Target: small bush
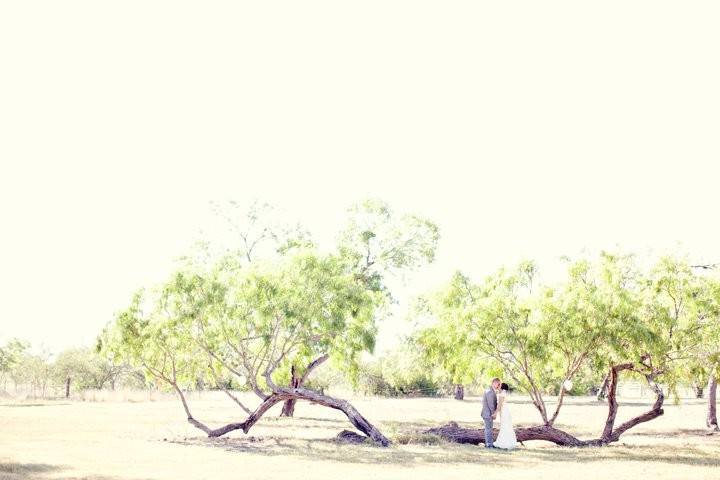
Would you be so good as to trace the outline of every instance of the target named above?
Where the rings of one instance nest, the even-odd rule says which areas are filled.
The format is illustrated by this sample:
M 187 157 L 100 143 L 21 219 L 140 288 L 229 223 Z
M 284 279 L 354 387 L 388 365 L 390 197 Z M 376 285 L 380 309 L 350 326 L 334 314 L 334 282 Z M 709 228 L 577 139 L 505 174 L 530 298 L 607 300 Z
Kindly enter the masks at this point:
M 395 443 L 403 445 L 413 444 L 418 445 L 439 445 L 447 442 L 439 436 L 432 434 L 428 434 L 417 432 L 411 433 L 403 433 L 397 434 L 394 438 Z

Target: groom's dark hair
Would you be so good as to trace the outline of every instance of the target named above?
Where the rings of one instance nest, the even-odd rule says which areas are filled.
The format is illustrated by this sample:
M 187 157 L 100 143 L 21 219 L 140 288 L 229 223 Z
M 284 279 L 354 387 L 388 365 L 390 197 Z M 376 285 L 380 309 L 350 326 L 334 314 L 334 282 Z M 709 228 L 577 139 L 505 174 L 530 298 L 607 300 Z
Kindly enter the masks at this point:
M 491 384 L 498 382 L 501 382 L 500 378 L 496 378 L 498 377 L 494 378 L 493 379 L 491 382 Z

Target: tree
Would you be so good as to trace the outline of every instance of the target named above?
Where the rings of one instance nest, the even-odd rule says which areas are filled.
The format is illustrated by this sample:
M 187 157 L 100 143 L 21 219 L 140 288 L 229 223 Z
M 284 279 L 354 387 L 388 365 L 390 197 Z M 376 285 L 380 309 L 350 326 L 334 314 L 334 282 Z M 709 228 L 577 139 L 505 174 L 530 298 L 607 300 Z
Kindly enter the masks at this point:
M 16 378 L 14 374 L 26 351 L 29 347 L 29 343 L 16 339 L 12 339 L 0 348 L 0 382 L 2 382 L 2 390 L 7 392 L 7 382 L 9 378 Z M 15 383 L 15 388 L 17 388 L 17 383 Z
M 441 293 L 428 301 L 429 312 L 441 319 L 439 325 L 425 331 L 422 335 L 425 339 L 448 339 L 447 347 L 437 350 L 439 358 L 447 354 L 444 364 L 461 364 L 468 359 L 488 364 L 486 369 L 504 372 L 516 386 L 528 392 L 545 425 L 552 426 L 559 413 L 564 392 L 561 386 L 561 396 L 554 414 L 549 413 L 544 400 L 544 387 L 551 383 L 562 385 L 575 375 L 594 347 L 591 338 L 585 338 L 586 342 L 568 334 L 569 329 L 579 327 L 568 321 L 560 321 L 561 314 L 550 309 L 551 292 L 545 292 L 539 297 L 532 295 L 537 268 L 532 262 L 525 262 L 512 271 L 502 270 L 478 285 L 474 284 L 465 276 L 458 273 Z M 583 317 L 566 306 L 564 315 L 576 322 Z M 460 345 L 454 353 L 451 345 Z M 442 340 L 436 340 L 435 345 L 442 345 Z
M 463 329 L 478 354 L 493 358 L 522 390 L 527 391 L 542 420 L 542 424 L 535 427 L 517 429 L 518 440 L 545 440 L 568 446 L 599 446 L 615 442 L 629 429 L 662 415 L 664 393 L 658 382 L 662 379 L 672 388 L 678 381 L 678 365 L 691 355 L 701 336 L 705 323 L 704 303 L 699 300 L 699 286 L 686 263 L 672 258 L 661 259 L 653 269 L 644 275 L 639 271 L 630 257 L 605 253 L 595 262 L 581 261 L 571 264 L 567 281 L 559 287 L 533 290 L 535 267 L 529 262 L 510 272 L 503 270 L 478 285 L 470 284 L 465 277 L 456 275 L 450 285 L 428 305 L 441 322 L 455 322 L 455 328 Z M 553 426 L 562 406 L 566 386 L 583 365 L 590 365 L 597 371 L 608 370 L 608 413 L 601 437 L 589 440 L 581 440 Z M 619 376 L 625 373 L 644 379 L 657 397 L 650 410 L 619 425 L 615 425 L 618 408 L 616 397 Z M 483 441 L 478 432 L 448 425 L 431 431 L 452 440 L 474 443 Z M 544 386 L 559 384 L 559 397 L 553 413 L 548 411 L 543 396 Z
M 118 377 L 127 371 L 127 367 L 123 365 L 116 365 L 90 348 L 71 348 L 60 353 L 53 364 L 52 368 L 54 381 L 65 386 L 65 396 L 69 398 L 71 391 L 71 383 L 75 384 L 77 389 L 101 389 L 108 385 L 114 386 Z
M 698 352 L 691 364 L 695 366 L 694 370 L 686 371 L 693 381 L 698 381 L 697 372 L 703 372 L 707 378 L 707 405 L 705 422 L 710 431 L 719 432 L 717 413 L 717 381 L 720 370 L 720 280 L 716 276 L 710 277 L 702 276 L 704 286 L 701 299 L 705 301 L 701 314 L 705 314 L 706 327 L 703 331 L 702 340 L 698 346 Z
M 717 381 L 718 377 L 717 370 L 713 370 L 709 376 L 707 391 L 708 392 L 707 403 L 706 426 L 713 431 L 720 431 L 718 424 L 717 411 Z
M 52 371 L 48 353 L 44 352 L 40 354 L 32 354 L 25 351 L 20 357 L 11 374 L 12 378 L 17 390 L 17 385 L 26 385 L 29 389 L 30 395 L 34 397 L 45 397 L 50 384 Z
M 106 347 L 111 354 L 145 368 L 148 374 L 164 382 L 178 394 L 190 423 L 211 436 L 219 436 L 241 428 L 245 433 L 275 404 L 291 400 L 305 400 L 342 411 L 354 426 L 378 444 L 387 445 L 390 441 L 348 402 L 305 388 L 303 384 L 310 372 L 322 362 L 329 361 L 356 379 L 360 354 L 374 348 L 377 325 L 390 299 L 384 280 L 386 273 L 410 269 L 432 260 L 437 242 L 437 228 L 429 222 L 412 216 L 396 216 L 384 203 L 367 202 L 353 211 L 348 228 L 343 232 L 336 252 L 322 253 L 307 244 L 294 244 L 269 260 L 248 262 L 232 253 L 202 268 L 183 268 L 155 292 L 138 291 L 129 307 L 118 316 Z M 249 387 L 259 398 L 260 404 L 252 410 L 224 389 L 247 415 L 244 421 L 212 429 L 193 417 L 184 393 L 198 377 L 218 378 L 228 374 Z M 279 386 L 283 371 L 291 371 L 300 379 L 287 387 Z

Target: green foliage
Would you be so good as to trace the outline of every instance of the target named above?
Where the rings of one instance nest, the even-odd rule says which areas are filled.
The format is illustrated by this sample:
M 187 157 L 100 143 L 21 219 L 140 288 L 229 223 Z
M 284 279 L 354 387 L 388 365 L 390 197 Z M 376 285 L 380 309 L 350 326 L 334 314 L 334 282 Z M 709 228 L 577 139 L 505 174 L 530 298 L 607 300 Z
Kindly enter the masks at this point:
M 26 352 L 29 347 L 29 343 L 16 339 L 12 339 L 0 348 L 0 380 L 5 390 L 7 381 L 10 377 L 17 378 L 21 371 L 19 369 Z
M 430 434 L 422 432 L 403 432 L 395 435 L 394 438 L 395 442 L 401 445 L 407 445 L 412 444 L 417 445 L 432 446 L 445 445 L 449 443 L 438 435 Z
M 61 385 L 70 377 L 74 389 L 78 390 L 91 389 L 101 389 L 107 386 L 113 385 L 118 378 L 125 370 L 122 365 L 114 365 L 107 359 L 97 353 L 94 349 L 84 348 L 68 349 L 59 354 L 52 366 L 52 376 L 56 385 Z
M 21 386 L 29 387 L 30 396 L 46 396 L 51 385 L 51 364 L 47 353 L 34 354 L 26 350 L 27 343 L 19 352 L 15 362 L 8 375 L 16 387 Z
M 283 241 L 276 230 L 263 227 L 255 240 L 238 227 L 241 248 L 218 258 L 208 256 L 204 262 L 191 261 L 156 290 L 138 292 L 127 309 L 119 314 L 115 323 L 106 333 L 102 350 L 110 357 L 144 367 L 150 376 L 163 381 L 177 390 L 192 388 L 201 378 L 209 385 L 227 384 L 229 376 L 250 388 L 262 397 L 278 383 L 287 383 L 291 364 L 303 369 L 314 359 L 328 354 L 332 364 L 346 374 L 351 381 L 357 381 L 360 354 L 374 350 L 378 322 L 391 298 L 383 280 L 386 274 L 413 268 L 433 258 L 438 229 L 429 222 L 410 216 L 398 217 L 385 205 L 372 201 L 353 209 L 349 224 L 343 231 L 337 252 L 321 253 L 311 243 L 297 240 Z M 284 246 L 265 258 L 252 257 L 261 240 L 269 239 Z M 251 226 L 257 229 L 261 217 L 250 212 Z
M 365 277 L 371 286 L 380 289 L 383 276 L 389 273 L 411 271 L 434 260 L 439 236 L 439 231 L 436 225 L 426 219 L 413 215 L 398 215 L 384 202 L 377 200 L 368 200 L 350 209 L 350 217 L 347 225 L 340 235 L 338 246 L 339 255 L 348 262 L 349 269 Z
M 583 378 L 601 378 L 610 366 L 625 362 L 633 362 L 632 373 L 654 379 L 660 376 L 670 388 L 686 376 L 685 371 L 693 359 L 708 358 L 715 332 L 719 310 L 716 283 L 693 273 L 687 263 L 678 258 L 661 258 L 652 269 L 642 272 L 630 256 L 604 253 L 594 261 L 582 260 L 569 264 L 567 279 L 558 286 L 535 285 L 536 267 L 528 261 L 511 270 L 502 269 L 476 285 L 458 272 L 441 291 L 424 297 L 420 314 L 430 315 L 436 319 L 436 324 L 420 333 L 418 339 L 426 348 L 428 358 L 460 379 L 475 366 L 478 370 L 499 369 L 521 389 L 529 393 L 545 422 L 552 423 L 557 413 L 549 417 L 542 394 L 563 392 L 561 386 L 581 372 Z M 574 387 L 585 389 L 581 382 Z
M 374 361 L 366 363 L 361 370 L 357 389 L 364 394 L 390 397 L 403 396 L 436 396 L 447 386 L 432 368 L 425 363 L 421 353 L 411 344 L 406 344 L 399 349 Z

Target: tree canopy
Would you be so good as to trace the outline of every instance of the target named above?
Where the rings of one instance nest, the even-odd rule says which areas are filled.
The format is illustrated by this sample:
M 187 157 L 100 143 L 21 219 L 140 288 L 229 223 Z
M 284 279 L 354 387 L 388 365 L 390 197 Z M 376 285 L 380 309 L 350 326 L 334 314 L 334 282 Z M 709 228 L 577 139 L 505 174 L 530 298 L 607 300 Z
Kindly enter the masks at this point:
M 172 387 L 180 397 L 190 422 L 210 435 L 217 436 L 236 429 L 247 431 L 261 415 L 276 403 L 290 399 L 309 400 L 344 411 L 355 426 L 379 443 L 386 445 L 389 441 L 346 402 L 321 395 L 299 385 L 293 388 L 280 387 L 281 380 L 289 365 L 300 365 L 305 373 L 328 358 L 352 378 L 356 377 L 360 353 L 374 350 L 378 322 L 383 316 L 391 294 L 384 282 L 386 274 L 413 269 L 433 259 L 438 236 L 437 228 L 430 222 L 410 215 L 398 215 L 382 202 L 366 202 L 351 210 L 348 226 L 342 231 L 336 251 L 322 252 L 309 242 L 296 242 L 267 259 L 252 259 L 245 247 L 243 256 L 232 252 L 209 264 L 185 266 L 157 289 L 138 291 L 128 308 L 119 314 L 109 336 L 105 351 L 146 369 L 148 374 Z M 194 384 L 199 377 L 218 379 L 230 375 L 253 390 L 262 402 L 254 410 L 233 398 L 249 415 L 247 421 L 212 429 L 193 418 L 183 392 Z
M 609 371 L 611 392 L 608 417 L 602 437 L 596 443 L 616 441 L 627 429 L 661 415 L 665 393 L 659 385 L 660 380 L 671 389 L 682 376 L 684 364 L 707 353 L 707 335 L 714 331 L 718 316 L 716 286 L 711 280 L 694 274 L 684 260 L 670 257 L 662 258 L 651 269 L 640 270 L 631 256 L 604 253 L 594 260 L 584 259 L 570 263 L 565 280 L 557 285 L 537 285 L 537 267 L 531 262 L 523 262 L 512 270 L 502 269 L 477 284 L 458 272 L 444 288 L 424 298 L 425 313 L 434 316 L 438 322 L 418 335 L 429 350 L 443 356 L 445 365 L 468 365 L 473 361 L 501 371 L 520 389 L 528 393 L 541 418 L 545 431 L 550 431 L 560 412 L 568 384 L 581 368 L 588 367 L 596 371 Z M 614 424 L 617 408 L 615 397 L 618 376 L 623 370 L 646 381 L 658 398 L 650 411 L 618 426 Z M 554 384 L 560 396 L 553 412 L 547 409 L 544 394 Z

